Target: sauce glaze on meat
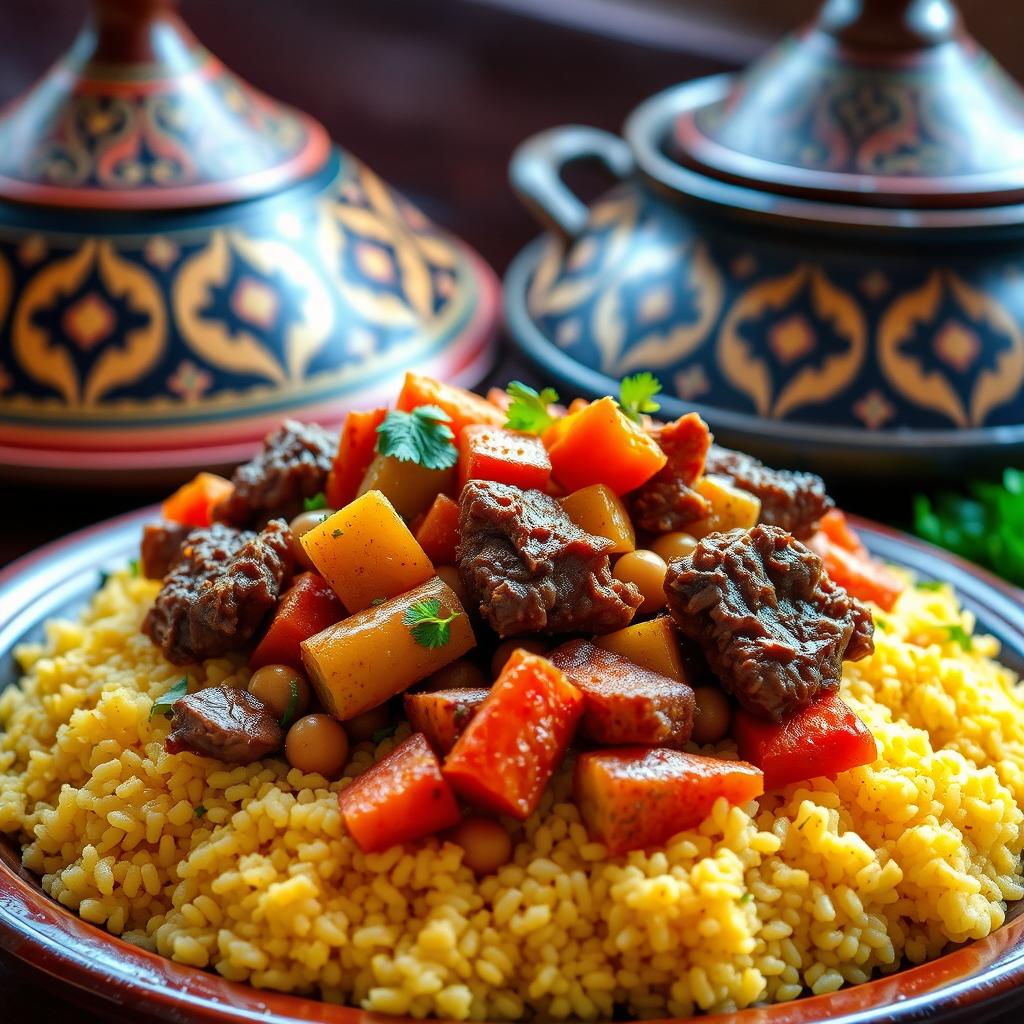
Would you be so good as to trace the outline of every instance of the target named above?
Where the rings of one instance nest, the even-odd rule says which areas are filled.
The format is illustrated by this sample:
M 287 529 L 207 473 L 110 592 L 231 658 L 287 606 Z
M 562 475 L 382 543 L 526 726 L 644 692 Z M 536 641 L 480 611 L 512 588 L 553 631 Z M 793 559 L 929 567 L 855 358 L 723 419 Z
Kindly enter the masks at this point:
M 460 498 L 458 565 L 460 578 L 483 616 L 500 636 L 507 637 L 533 632 L 561 633 L 572 632 L 607 633 L 628 625 L 643 600 L 637 587 L 613 578 L 607 551 L 612 543 L 579 530 L 556 500 L 539 490 L 525 490 L 492 481 L 469 480 Z
M 165 741 L 165 748 L 170 754 L 186 750 L 232 763 L 247 764 L 260 759 L 280 749 L 284 741 L 283 730 L 269 707 L 247 691 L 223 687 L 211 687 L 183 697 L 174 703 L 172 728 Z
M 774 526 L 758 525 L 748 531 L 736 530 L 703 538 L 689 556 L 672 562 L 665 580 L 669 606 L 680 632 L 697 642 L 721 683 L 749 712 L 780 722 L 819 695 L 838 689 L 844 660 L 858 660 L 873 652 L 873 623 L 870 611 L 827 578 L 819 557 L 786 532 Z
M 292 571 L 291 534 L 285 522 L 273 520 L 258 534 L 217 524 L 191 532 L 154 603 L 143 621 L 142 631 L 160 646 L 166 658 L 177 665 L 222 655 L 245 645 L 253 638 L 267 614 L 273 609 Z

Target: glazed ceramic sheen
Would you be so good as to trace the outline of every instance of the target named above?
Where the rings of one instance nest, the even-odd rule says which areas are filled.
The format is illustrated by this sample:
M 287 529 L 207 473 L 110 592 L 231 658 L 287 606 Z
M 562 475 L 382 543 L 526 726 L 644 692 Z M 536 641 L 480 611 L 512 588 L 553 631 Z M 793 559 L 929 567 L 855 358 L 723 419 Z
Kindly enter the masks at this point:
M 220 1024 L 255 1021 L 271 1022 L 319 1021 L 334 1024 L 409 1024 L 413 1022 L 259 990 L 226 981 L 214 974 L 172 962 L 128 944 L 85 922 L 43 894 L 36 879 L 21 868 L 19 852 L 11 839 L 0 839 L 0 949 L 68 996 L 122 1020 L 202 1021 Z M 704 1024 L 807 1024 L 827 1020 L 841 1024 L 902 1024 L 984 1020 L 999 1009 L 1019 1005 L 1024 993 L 1024 903 L 1011 908 L 1006 924 L 988 938 L 966 945 L 930 963 L 833 994 L 722 1016 L 698 1018 Z M 142 524 L 159 513 L 155 506 L 70 536 L 0 571 L 0 690 L 18 679 L 12 649 L 23 640 L 40 638 L 46 618 L 76 614 L 100 584 L 102 573 L 136 555 Z M 996 636 L 1003 645 L 1003 661 L 1018 673 L 1024 668 L 1024 594 L 939 550 L 874 524 L 855 523 L 873 553 L 928 578 L 952 582 L 965 606 L 977 616 L 979 628 Z
M 926 468 L 939 450 L 970 465 L 984 453 L 1004 463 L 1024 448 L 1024 94 L 964 31 L 946 0 L 851 2 L 830 2 L 815 23 L 781 45 L 741 76 L 721 76 L 677 86 L 644 103 L 628 120 L 624 139 L 576 126 L 553 130 L 526 142 L 512 159 L 512 184 L 551 234 L 513 269 L 509 299 L 512 328 L 530 356 L 564 379 L 604 384 L 641 369 L 656 372 L 680 408 L 697 407 L 727 436 L 762 451 L 768 444 L 800 460 L 802 437 L 836 457 L 874 473 L 879 451 L 902 452 L 889 469 Z M 596 158 L 624 182 L 587 210 L 558 178 L 565 164 Z
M 36 87 L 0 117 L 0 468 L 108 466 L 191 465 L 211 459 L 195 450 L 217 444 L 228 461 L 286 414 L 335 423 L 349 405 L 393 393 L 401 373 L 414 366 L 468 383 L 476 382 L 488 366 L 497 311 L 494 275 L 471 250 L 435 226 L 350 154 L 331 145 L 320 124 L 245 85 L 193 39 L 166 0 L 98 0 L 77 42 Z

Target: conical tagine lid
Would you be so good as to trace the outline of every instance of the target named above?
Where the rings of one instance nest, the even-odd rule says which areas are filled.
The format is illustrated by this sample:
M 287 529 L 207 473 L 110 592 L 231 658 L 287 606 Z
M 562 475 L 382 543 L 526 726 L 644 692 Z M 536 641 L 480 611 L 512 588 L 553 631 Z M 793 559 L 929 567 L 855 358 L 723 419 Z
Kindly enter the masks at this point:
M 1024 92 L 977 42 L 966 34 L 955 9 L 948 0 L 831 0 L 811 26 L 787 39 L 742 74 L 723 99 L 684 113 L 676 124 L 671 154 L 684 165 L 713 177 L 779 193 L 865 205 L 911 208 L 949 208 L 988 206 L 1024 202 Z

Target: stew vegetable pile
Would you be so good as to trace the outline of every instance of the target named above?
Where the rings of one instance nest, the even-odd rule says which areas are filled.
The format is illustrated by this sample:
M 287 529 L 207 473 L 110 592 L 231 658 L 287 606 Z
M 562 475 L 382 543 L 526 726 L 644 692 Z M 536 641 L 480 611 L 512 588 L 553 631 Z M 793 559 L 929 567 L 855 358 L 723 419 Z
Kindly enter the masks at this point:
M 367 853 L 449 829 L 477 872 L 493 871 L 509 858 L 511 846 L 500 817 L 529 818 L 553 774 L 573 757 L 574 797 L 589 834 L 613 854 L 660 844 L 704 819 L 718 798 L 743 805 L 769 789 L 875 761 L 875 738 L 838 696 L 843 660 L 859 660 L 873 651 L 873 621 L 865 602 L 891 609 L 904 583 L 870 557 L 815 475 L 770 469 L 748 455 L 719 447 L 697 414 L 659 422 L 656 379 L 645 373 L 623 380 L 620 395 L 561 407 L 554 391 L 514 383 L 485 397 L 410 373 L 393 407 L 351 412 L 338 438 L 317 426 L 286 421 L 230 480 L 203 472 L 164 502 L 162 523 L 146 526 L 141 571 L 163 584 L 142 628 L 170 661 L 183 666 L 242 649 L 254 671 L 247 690 L 219 687 L 188 693 L 187 679 L 153 706 L 173 720 L 165 746 L 242 764 L 278 755 L 303 772 L 338 778 L 354 743 L 388 734 L 405 717 L 413 734 L 339 793 L 343 823 Z M 708 756 L 699 751 L 731 734 L 742 760 Z

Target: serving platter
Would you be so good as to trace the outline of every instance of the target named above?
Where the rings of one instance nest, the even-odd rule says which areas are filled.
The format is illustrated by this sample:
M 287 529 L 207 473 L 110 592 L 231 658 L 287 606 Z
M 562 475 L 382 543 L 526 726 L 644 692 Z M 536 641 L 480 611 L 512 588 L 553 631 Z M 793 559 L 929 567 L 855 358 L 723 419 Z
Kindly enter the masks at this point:
M 21 868 L 19 850 L 11 838 L 0 838 L 0 953 L 70 999 L 122 1020 L 180 1021 L 185 1019 L 230 1024 L 257 1020 L 274 1024 L 318 1020 L 330 1024 L 411 1024 L 393 1018 L 229 982 L 210 972 L 183 966 L 127 944 L 77 917 L 42 893 L 37 880 Z M 965 945 L 925 965 L 839 992 L 700 1020 L 712 1024 L 806 1024 L 826 1020 L 846 1024 L 909 1024 L 920 1021 L 984 1021 L 1000 1011 L 1024 1004 L 1024 903 L 1012 907 L 1005 925 L 988 938 Z M 0 571 L 0 689 L 15 684 L 18 674 L 12 650 L 22 641 L 40 638 L 47 618 L 75 615 L 97 589 L 105 572 L 136 556 L 142 523 L 158 516 L 155 506 L 112 519 L 44 547 Z M 1003 646 L 1002 662 L 1024 675 L 1024 593 L 960 559 L 876 523 L 852 520 L 874 555 L 915 572 L 920 577 L 952 583 L 965 607 L 976 615 L 980 629 L 997 637 Z

